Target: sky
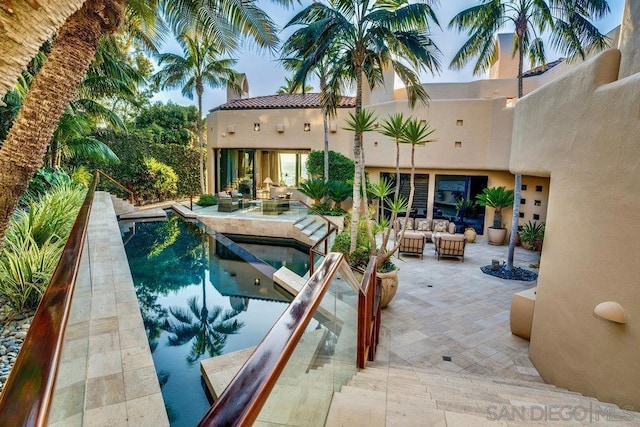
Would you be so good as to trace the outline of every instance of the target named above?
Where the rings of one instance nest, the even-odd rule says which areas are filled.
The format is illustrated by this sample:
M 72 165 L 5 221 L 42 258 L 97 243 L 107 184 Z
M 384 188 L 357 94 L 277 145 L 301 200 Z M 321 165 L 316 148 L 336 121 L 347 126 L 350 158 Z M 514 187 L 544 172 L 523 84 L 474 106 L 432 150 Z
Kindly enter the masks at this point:
M 421 74 L 421 81 L 425 83 L 442 82 L 465 82 L 485 77 L 483 76 L 473 76 L 471 64 L 462 70 L 449 70 L 448 66 L 455 53 L 465 41 L 465 36 L 447 28 L 449 21 L 459 12 L 475 4 L 475 0 L 442 0 L 436 10 L 441 29 L 436 26 L 432 29 L 432 39 L 442 52 L 441 60 L 442 70 L 440 74 L 434 76 L 427 73 Z M 267 51 L 259 51 L 255 48 L 248 48 L 239 51 L 233 58 L 237 59 L 236 71 L 246 74 L 249 85 L 249 93 L 251 97 L 275 94 L 278 89 L 285 84 L 285 77 L 290 77 L 289 73 L 282 68 L 277 60 L 277 53 L 271 54 Z M 277 24 L 281 28 L 300 10 L 310 2 L 305 0 L 303 4 L 287 9 L 273 3 L 269 0 L 257 0 L 260 5 Z M 620 24 L 625 0 L 609 0 L 611 13 L 596 24 L 601 31 L 606 33 Z M 218 89 L 206 88 L 203 99 L 203 109 L 205 116 L 209 110 L 226 102 L 226 89 Z M 165 102 L 169 101 L 181 105 L 195 105 L 195 101 L 182 96 L 179 90 L 159 92 L 152 100 Z M 161 51 L 182 54 L 179 46 L 175 40 L 170 40 Z M 279 33 L 280 40 L 284 42 L 292 30 L 286 30 Z M 556 60 L 559 55 L 547 50 L 548 61 Z M 317 92 L 317 83 L 310 82 Z M 503 32 L 513 31 L 506 27 Z

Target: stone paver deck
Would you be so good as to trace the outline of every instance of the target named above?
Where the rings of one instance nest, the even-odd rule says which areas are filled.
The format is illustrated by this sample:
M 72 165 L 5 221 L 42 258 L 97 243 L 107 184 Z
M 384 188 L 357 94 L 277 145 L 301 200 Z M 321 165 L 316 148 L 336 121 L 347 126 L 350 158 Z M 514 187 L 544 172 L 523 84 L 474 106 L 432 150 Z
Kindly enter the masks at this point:
M 534 287 L 536 282 L 507 281 L 481 273 L 480 267 L 491 263 L 492 259 L 504 260 L 507 254 L 507 246 L 491 246 L 485 241 L 466 245 L 464 263 L 458 259 L 444 258 L 438 261 L 432 243 L 426 245 L 422 261 L 418 256 L 404 254 L 395 262 L 399 267 L 399 286 L 395 298 L 383 312 L 380 343 L 375 365 L 407 366 L 421 368 L 437 368 L 447 371 L 463 372 L 521 379 L 539 382 L 543 381 L 528 358 L 529 342 L 510 333 L 509 321 L 511 300 L 514 293 Z M 517 247 L 515 255 L 515 265 L 526 268 L 539 259 L 540 254 Z M 442 360 L 446 356 L 450 357 L 451 361 Z

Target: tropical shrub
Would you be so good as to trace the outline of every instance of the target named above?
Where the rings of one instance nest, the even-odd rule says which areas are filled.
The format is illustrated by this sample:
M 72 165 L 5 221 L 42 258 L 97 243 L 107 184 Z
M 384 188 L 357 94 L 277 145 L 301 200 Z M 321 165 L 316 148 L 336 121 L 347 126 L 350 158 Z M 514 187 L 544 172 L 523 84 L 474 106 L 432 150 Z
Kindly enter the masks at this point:
M 337 152 L 329 151 L 329 180 L 348 182 L 352 181 L 354 176 L 354 162 L 349 158 Z M 324 171 L 324 151 L 311 151 L 306 162 L 307 172 L 314 178 L 322 178 Z
M 177 185 L 178 177 L 171 167 L 156 160 L 156 159 L 152 157 L 144 160 L 144 163 L 147 168 L 151 184 L 152 198 L 156 199 L 163 200 L 177 192 Z
M 314 204 L 316 205 L 321 203 L 323 198 L 327 195 L 327 187 L 325 183 L 322 179 L 312 179 L 304 182 L 300 185 L 299 190 L 304 194 L 314 200 Z
M 85 195 L 85 188 L 60 184 L 38 199 L 31 201 L 28 209 L 18 210 L 11 220 L 0 255 L 0 295 L 11 310 L 19 313 L 36 307 L 53 273 Z
M 27 207 L 31 201 L 36 200 L 49 191 L 59 185 L 67 185 L 71 183 L 71 177 L 61 169 L 56 168 L 56 169 L 43 167 L 37 170 L 34 176 L 30 179 L 27 189 L 19 201 L 19 207 Z
M 144 198 L 145 194 L 149 187 L 148 171 L 144 163 L 145 158 L 151 157 L 171 167 L 178 177 L 177 188 L 177 196 L 187 196 L 200 194 L 199 173 L 198 167 L 199 161 L 199 152 L 195 147 L 176 144 L 156 144 L 142 134 L 118 132 L 105 130 L 97 133 L 96 137 L 107 144 L 117 155 L 121 161 L 119 165 L 106 164 L 94 162 L 89 164 L 89 169 L 101 168 L 109 175 L 121 183 L 135 194 L 136 198 Z
M 75 168 L 70 171 L 71 181 L 75 184 L 88 188 L 92 180 L 93 176 L 88 170 L 85 166 L 80 166 Z
M 331 180 L 327 183 L 327 187 L 326 189 L 328 197 L 335 202 L 335 207 L 340 210 L 342 210 L 341 203 L 348 198 L 352 196 L 352 187 L 348 182 Z
M 521 240 L 524 247 L 536 251 L 540 251 L 544 240 L 545 222 L 529 221 L 527 223 L 520 227 L 518 232 Z
M 196 203 L 197 205 L 205 207 L 206 206 L 212 206 L 217 204 L 218 200 L 216 196 L 211 194 L 204 194 L 200 195 L 199 199 Z

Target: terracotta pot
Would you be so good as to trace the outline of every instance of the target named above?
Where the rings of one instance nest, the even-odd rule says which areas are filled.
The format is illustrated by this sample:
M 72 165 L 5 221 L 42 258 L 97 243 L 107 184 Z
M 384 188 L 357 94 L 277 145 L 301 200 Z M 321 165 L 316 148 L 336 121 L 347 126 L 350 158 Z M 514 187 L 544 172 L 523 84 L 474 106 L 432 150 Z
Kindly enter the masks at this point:
M 468 243 L 473 243 L 475 240 L 477 236 L 475 229 L 471 228 L 467 228 L 464 233 L 465 238 Z
M 398 285 L 398 273 L 399 269 L 396 269 L 386 273 L 378 272 L 377 275 L 381 282 L 381 308 L 385 308 L 390 302 L 396 294 Z
M 503 245 L 507 232 L 506 228 L 499 228 L 488 227 L 488 236 L 489 244 L 496 245 Z

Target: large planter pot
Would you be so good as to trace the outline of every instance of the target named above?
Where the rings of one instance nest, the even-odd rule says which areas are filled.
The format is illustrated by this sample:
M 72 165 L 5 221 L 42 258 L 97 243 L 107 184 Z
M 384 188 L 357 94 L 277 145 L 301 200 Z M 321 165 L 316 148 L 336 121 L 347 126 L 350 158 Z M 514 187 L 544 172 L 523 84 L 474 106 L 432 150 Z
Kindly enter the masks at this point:
M 488 236 L 489 244 L 496 245 L 503 245 L 506 237 L 507 232 L 507 228 L 498 228 L 488 227 Z
M 474 243 L 477 236 L 475 229 L 471 228 L 467 228 L 464 233 L 465 238 L 468 243 Z
M 398 274 L 399 268 L 387 273 L 378 272 L 377 275 L 381 282 L 381 308 L 385 308 L 390 302 L 396 294 L 398 285 Z

